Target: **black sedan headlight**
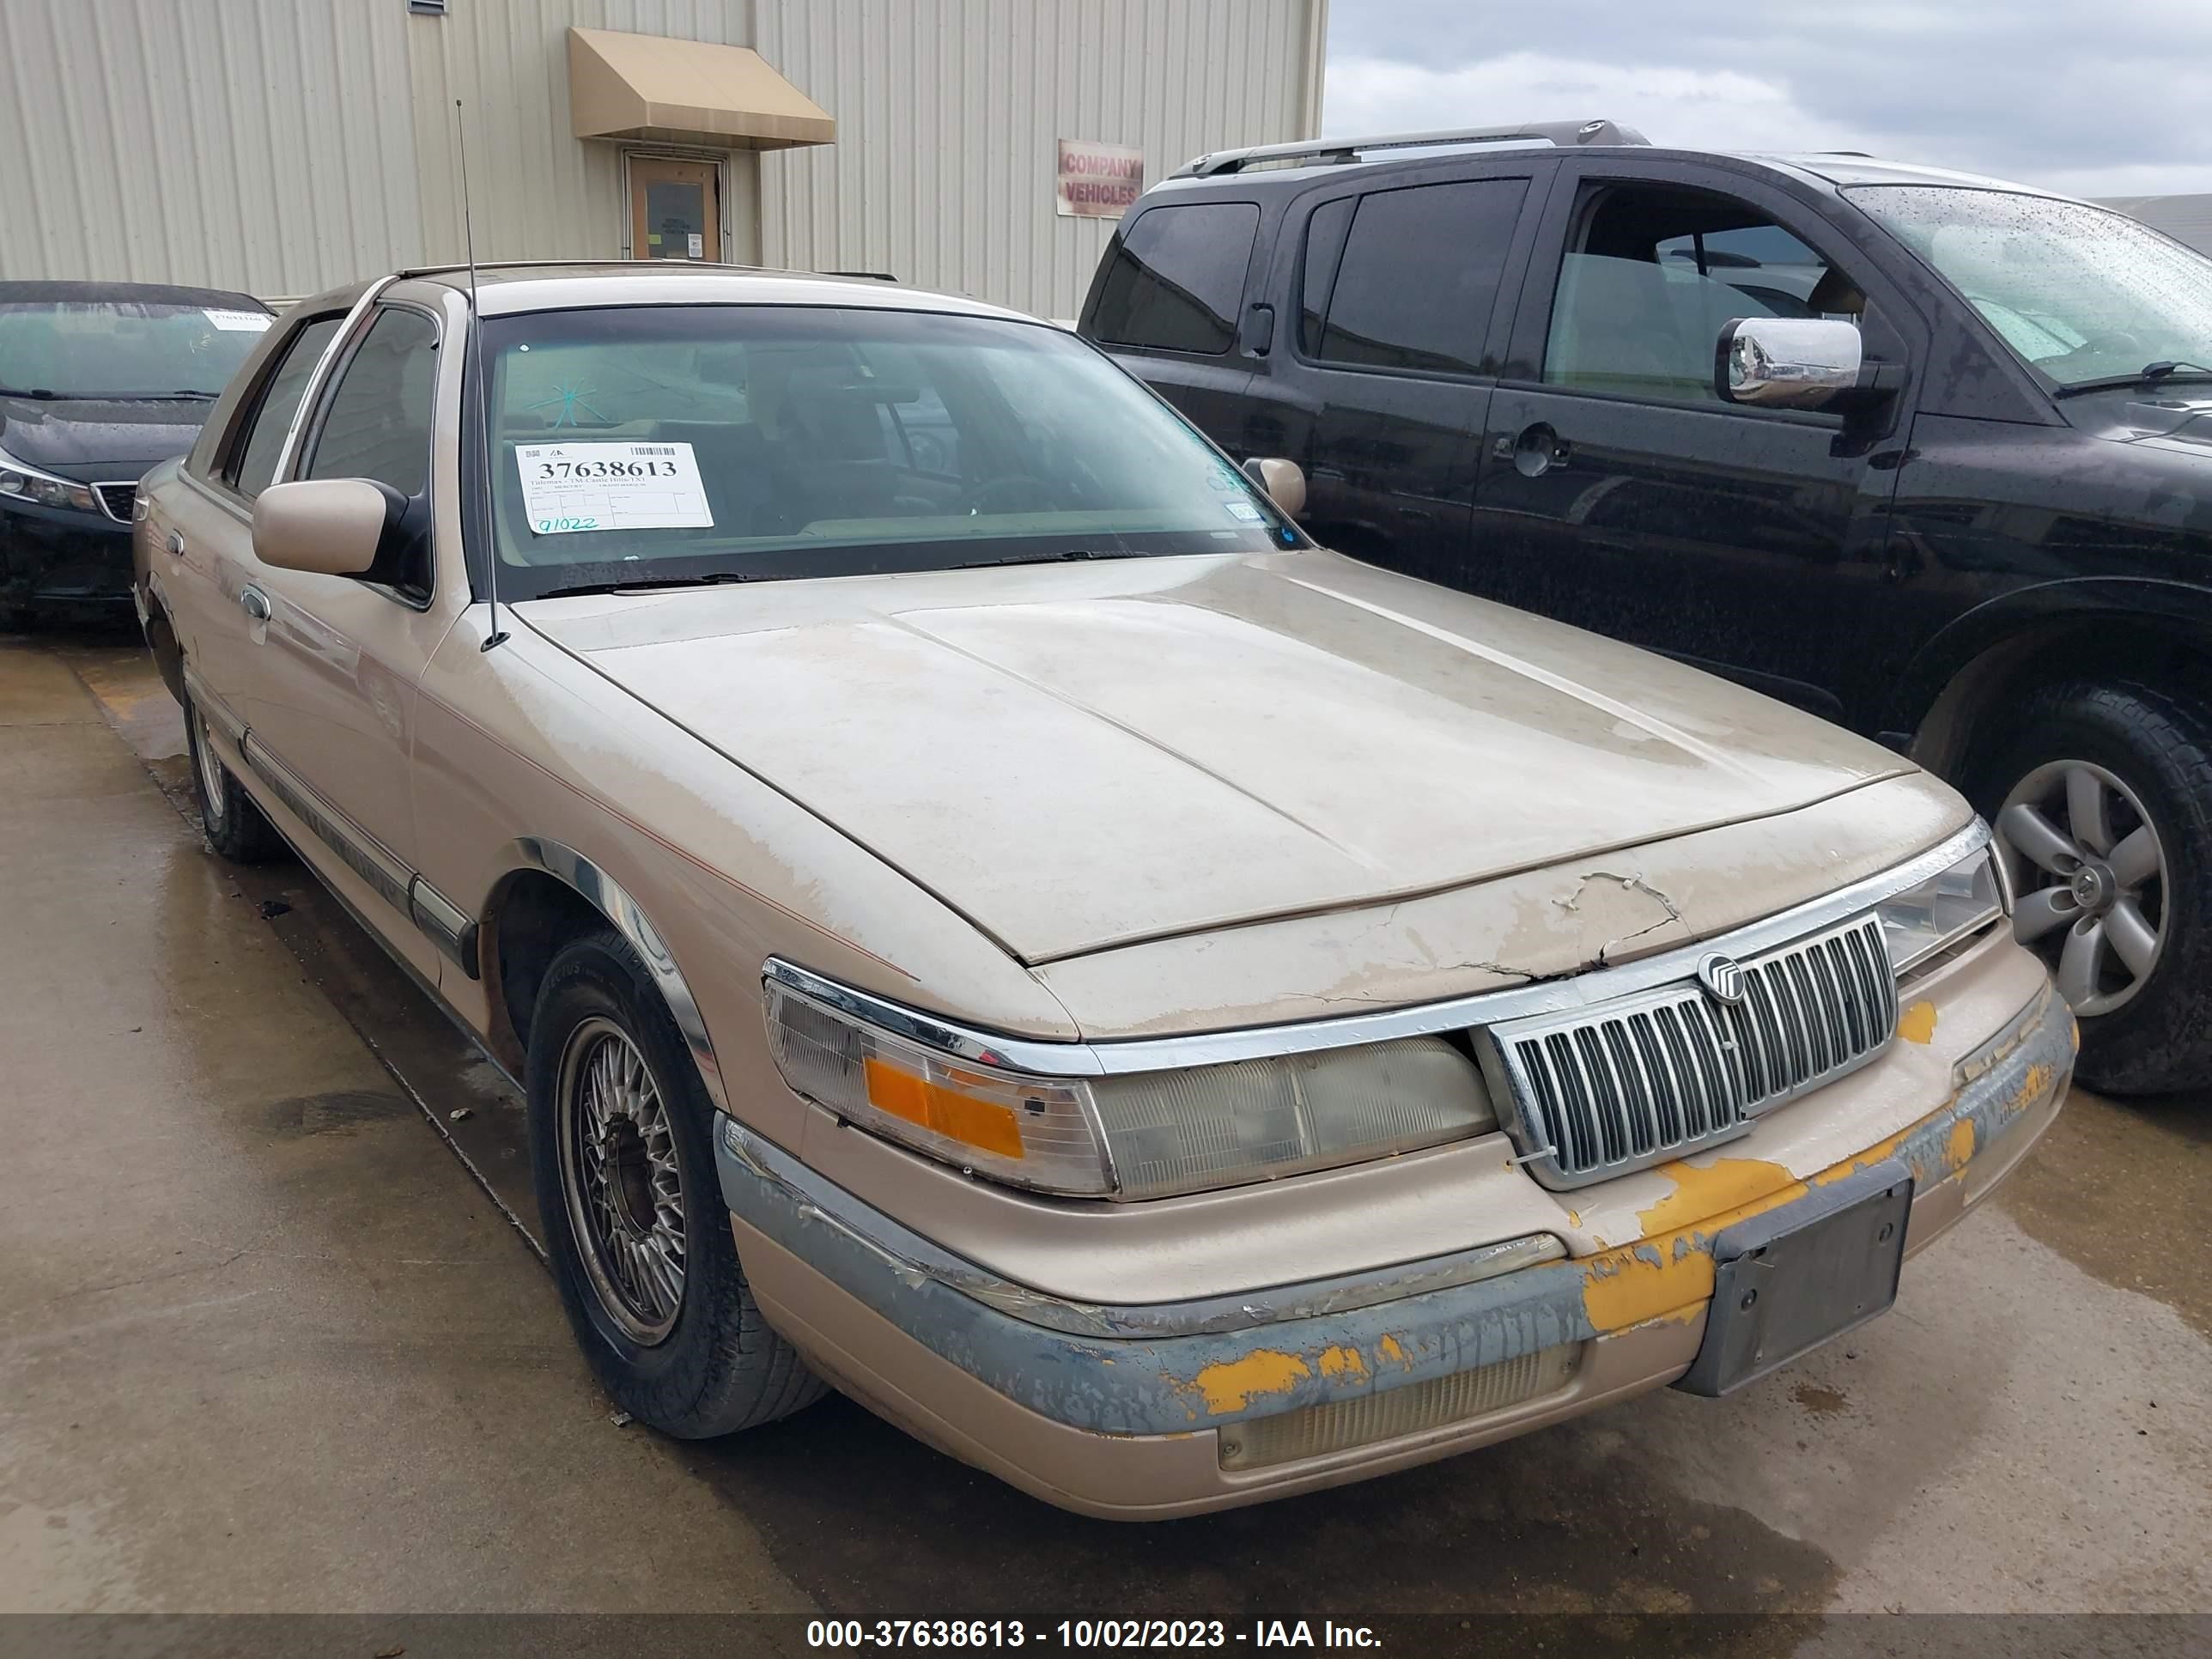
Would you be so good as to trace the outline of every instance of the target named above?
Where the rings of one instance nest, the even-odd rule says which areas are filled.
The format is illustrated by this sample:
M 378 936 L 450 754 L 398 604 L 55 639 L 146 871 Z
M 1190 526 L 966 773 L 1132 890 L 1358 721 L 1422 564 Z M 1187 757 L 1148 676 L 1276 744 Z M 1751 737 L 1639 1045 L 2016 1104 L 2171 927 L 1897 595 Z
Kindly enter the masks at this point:
M 0 497 L 9 497 L 46 507 L 98 514 L 102 510 L 91 486 L 61 478 L 30 466 L 0 450 Z

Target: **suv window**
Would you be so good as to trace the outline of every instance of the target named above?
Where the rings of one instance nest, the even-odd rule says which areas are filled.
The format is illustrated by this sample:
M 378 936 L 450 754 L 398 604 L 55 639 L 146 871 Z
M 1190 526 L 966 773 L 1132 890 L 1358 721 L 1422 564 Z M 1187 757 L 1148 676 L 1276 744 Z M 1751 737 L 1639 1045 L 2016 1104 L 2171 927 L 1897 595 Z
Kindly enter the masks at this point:
M 234 490 L 252 500 L 271 483 L 283 444 L 297 413 L 310 375 L 340 325 L 343 317 L 333 315 L 312 319 L 299 330 L 267 378 L 250 418 L 250 425 L 222 476 Z
M 1105 343 L 1207 355 L 1224 354 L 1234 342 L 1236 318 L 1259 222 L 1259 207 L 1244 202 L 1156 207 L 1142 214 L 1123 235 L 1102 279 L 1091 331 Z
M 1581 206 L 1582 228 L 1564 258 L 1554 300 L 1542 375 L 1547 383 L 1642 398 L 1720 404 L 1712 385 L 1719 333 L 1728 322 L 1747 316 L 1838 317 L 1864 325 L 1865 295 L 1840 269 L 1754 206 L 1719 194 L 1673 188 L 1601 185 L 1591 188 Z
M 383 309 L 344 367 L 325 410 L 311 456 L 300 475 L 307 478 L 361 477 L 386 483 L 410 499 L 428 494 L 434 412 L 437 337 L 435 325 L 426 316 L 409 309 Z
M 1331 203 L 1316 210 L 1309 224 L 1300 330 L 1307 350 L 1319 360 L 1352 366 L 1459 374 L 1478 372 L 1502 271 L 1527 185 L 1523 179 L 1465 180 L 1375 192 L 1361 197 L 1345 229 L 1346 202 Z

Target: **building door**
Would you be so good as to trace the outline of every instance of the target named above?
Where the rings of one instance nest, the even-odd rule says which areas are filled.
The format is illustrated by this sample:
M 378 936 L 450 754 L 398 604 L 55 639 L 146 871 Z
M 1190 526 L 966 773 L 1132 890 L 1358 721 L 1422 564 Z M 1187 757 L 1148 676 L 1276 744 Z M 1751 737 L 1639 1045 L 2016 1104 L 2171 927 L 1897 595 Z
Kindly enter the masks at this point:
M 722 255 L 718 167 L 711 161 L 689 161 L 633 156 L 629 167 L 634 258 L 720 261 Z

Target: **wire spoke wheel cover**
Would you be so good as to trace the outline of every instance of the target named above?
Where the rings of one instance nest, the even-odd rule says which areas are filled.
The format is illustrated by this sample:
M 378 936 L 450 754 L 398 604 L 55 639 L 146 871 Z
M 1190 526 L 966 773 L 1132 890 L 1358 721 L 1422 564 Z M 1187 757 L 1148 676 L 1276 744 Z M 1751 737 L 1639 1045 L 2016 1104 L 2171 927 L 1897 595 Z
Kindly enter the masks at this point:
M 563 1049 L 556 1085 L 556 1127 L 562 1194 L 586 1274 L 605 1313 L 625 1335 L 643 1347 L 655 1346 L 670 1335 L 682 1307 L 685 1284 L 687 1222 L 682 1172 L 665 1097 L 636 1045 L 614 1021 L 597 1015 L 580 1022 Z
M 2112 1013 L 2130 1002 L 2147 984 L 2164 948 L 2169 891 L 2167 855 L 2156 828 L 2136 792 L 2110 770 L 2087 761 L 2062 760 L 2039 766 L 2011 790 L 1993 827 L 2015 892 L 2014 935 L 2051 964 L 2061 992 L 2079 1016 Z
M 225 777 L 222 765 L 209 742 L 208 727 L 204 715 L 195 705 L 191 711 L 194 740 L 191 745 L 198 772 L 204 813 L 219 823 L 226 809 Z

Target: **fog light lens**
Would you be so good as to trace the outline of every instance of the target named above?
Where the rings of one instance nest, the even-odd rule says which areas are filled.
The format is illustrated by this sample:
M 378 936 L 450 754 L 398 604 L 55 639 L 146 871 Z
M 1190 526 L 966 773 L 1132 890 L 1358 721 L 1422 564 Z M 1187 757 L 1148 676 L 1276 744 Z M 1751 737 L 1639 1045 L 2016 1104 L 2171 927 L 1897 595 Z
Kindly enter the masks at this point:
M 1571 1343 L 1540 1350 L 1509 1360 L 1386 1391 L 1225 1425 L 1218 1431 L 1218 1465 L 1225 1470 L 1251 1469 L 1310 1459 L 1414 1434 L 1487 1415 L 1564 1388 L 1574 1374 L 1583 1345 Z

